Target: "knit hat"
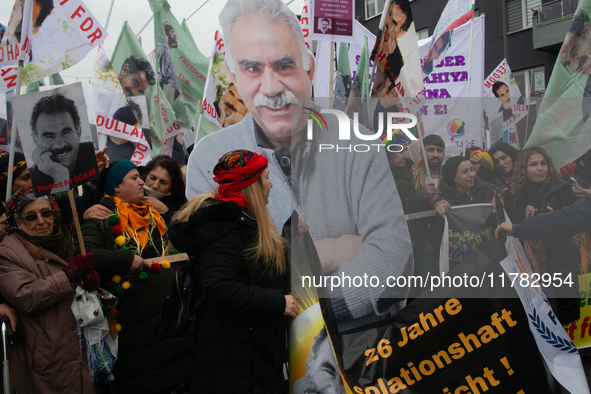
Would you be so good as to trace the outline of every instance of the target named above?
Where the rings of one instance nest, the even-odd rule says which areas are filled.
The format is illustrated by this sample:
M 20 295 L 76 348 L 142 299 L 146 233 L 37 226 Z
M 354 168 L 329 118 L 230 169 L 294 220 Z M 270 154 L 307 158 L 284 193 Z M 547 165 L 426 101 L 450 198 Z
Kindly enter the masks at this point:
M 494 169 L 494 163 L 489 153 L 484 150 L 477 150 L 479 151 L 475 151 L 470 155 L 475 158 L 479 161 L 482 166 L 488 170 L 493 171 Z
M 455 156 L 448 159 L 442 168 L 442 178 L 445 183 L 450 186 L 454 186 L 455 184 L 454 180 L 457 172 L 457 170 L 460 164 L 465 161 L 469 161 L 469 159 L 464 156 Z
M 223 155 L 219 160 L 213 171 L 214 175 L 213 180 L 219 184 L 217 197 L 215 198 L 224 201 L 232 201 L 246 208 L 248 203 L 242 194 L 237 192 L 252 184 L 258 179 L 268 165 L 268 161 L 263 155 L 247 150 L 234 150 Z
M 105 193 L 112 196 L 114 193 L 114 188 L 120 184 L 125 176 L 132 170 L 138 168 L 135 164 L 128 160 L 120 160 L 111 167 L 108 172 L 106 180 L 104 189 Z
M 0 152 L 0 193 L 2 193 L 1 199 L 3 199 L 6 194 L 6 190 L 8 170 L 9 152 Z M 13 181 L 28 167 L 25 160 L 25 156 L 19 152 L 14 152 L 13 171 Z

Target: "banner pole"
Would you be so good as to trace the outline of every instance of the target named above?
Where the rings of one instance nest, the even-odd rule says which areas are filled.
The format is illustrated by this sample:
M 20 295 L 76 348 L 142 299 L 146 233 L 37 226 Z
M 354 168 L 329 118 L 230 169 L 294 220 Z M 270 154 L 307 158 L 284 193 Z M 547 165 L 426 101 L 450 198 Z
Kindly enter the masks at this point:
M 471 72 L 472 56 L 473 36 L 474 18 L 474 13 L 472 13 L 471 21 L 470 42 L 469 52 L 468 71 L 468 77 L 466 103 L 465 131 L 464 132 L 463 148 L 462 155 L 465 156 L 466 151 L 468 128 L 469 113 L 470 93 L 470 88 L 471 80 L 470 76 Z M 472 7 L 474 8 L 474 3 Z
M 17 127 L 13 109 L 11 136 L 9 154 L 8 171 L 7 178 L 6 197 L 5 201 L 8 201 L 12 194 L 13 172 L 14 159 Z M 23 60 L 19 60 L 18 63 L 17 80 L 14 97 L 19 96 L 20 94 L 22 79 L 22 72 L 24 63 Z
M 72 189 L 67 191 L 69 199 L 73 216 L 75 227 L 80 248 L 80 251 L 83 256 L 86 255 L 86 251 L 82 235 L 76 206 Z
M 530 76 L 530 80 L 528 96 L 528 107 L 527 105 L 528 112 L 526 120 L 525 139 L 524 144 L 524 146 L 528 139 L 528 126 L 530 114 L 531 98 L 532 87 L 533 79 L 533 71 Z
M 384 30 L 392 1 L 393 0 L 387 0 L 384 5 L 384 7 L 380 21 L 379 29 L 381 32 L 380 38 L 380 42 L 379 42 L 373 67 L 372 66 L 371 78 L 369 88 L 369 94 L 368 101 L 372 95 L 372 91 L 375 78 L 375 74 L 378 61 L 378 57 L 380 53 L 384 40 Z M 369 116 L 369 124 L 372 125 L 374 121 L 370 113 Z M 371 59 L 371 52 L 370 54 L 370 58 L 368 61 Z
M 201 109 L 200 108 L 200 113 L 198 121 L 197 127 L 198 128 L 194 129 L 195 135 L 195 139 L 194 146 L 198 141 L 198 137 L 200 129 L 203 113 L 203 107 L 204 106 L 200 105 Z
M 111 0 L 111 3 L 108 12 L 106 23 L 105 24 L 104 29 L 106 32 L 109 24 L 112 11 L 114 3 L 115 0 Z
M 335 46 L 336 42 L 330 41 L 330 51 L 329 74 L 329 108 L 333 110 L 334 100 L 333 98 L 334 94 L 334 64 L 335 50 Z

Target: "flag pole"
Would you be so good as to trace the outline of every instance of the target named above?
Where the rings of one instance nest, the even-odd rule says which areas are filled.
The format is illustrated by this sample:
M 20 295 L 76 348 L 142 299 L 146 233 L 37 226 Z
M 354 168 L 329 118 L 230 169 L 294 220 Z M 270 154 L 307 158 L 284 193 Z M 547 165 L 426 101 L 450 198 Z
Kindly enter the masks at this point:
M 105 24 L 104 29 L 106 32 L 109 24 L 112 11 L 114 3 L 115 0 L 111 0 L 111 2 L 108 13 L 106 22 Z
M 197 128 L 195 131 L 195 137 L 194 146 L 196 146 L 198 139 L 204 109 L 203 108 L 203 103 L 206 97 L 207 91 L 207 86 L 208 88 L 207 82 L 211 77 L 212 70 L 213 66 L 213 62 L 215 58 L 215 43 L 213 44 L 211 53 L 210 60 L 208 67 L 208 70 L 205 84 L 204 85 L 203 93 L 200 105 L 201 108 L 200 111 Z
M 528 138 L 528 126 L 530 114 L 531 98 L 532 87 L 533 79 L 533 72 L 531 72 L 528 96 L 528 104 L 527 108 L 528 112 L 526 120 L 525 139 L 524 144 L 527 142 Z M 517 138 L 517 133 L 516 136 Z
M 7 178 L 6 197 L 5 201 L 8 201 L 12 194 L 13 172 L 14 159 L 16 138 L 16 130 L 17 132 L 16 120 L 14 114 L 14 107 L 13 109 L 12 124 L 11 133 L 11 137 L 9 153 L 8 170 Z M 15 93 L 14 98 L 20 95 L 21 86 L 22 80 L 22 73 L 24 64 L 23 60 L 19 60 L 18 63 L 17 79 Z
M 466 151 L 468 128 L 469 113 L 470 93 L 470 88 L 471 80 L 470 73 L 471 75 L 472 54 L 473 38 L 474 16 L 474 3 L 472 6 L 471 28 L 470 35 L 469 58 L 468 63 L 468 77 L 466 103 L 466 116 L 463 144 L 463 148 L 462 155 L 465 156 Z
M 331 41 L 330 42 L 330 51 L 329 74 L 329 108 L 333 110 L 334 100 L 334 68 L 335 46 L 335 42 Z

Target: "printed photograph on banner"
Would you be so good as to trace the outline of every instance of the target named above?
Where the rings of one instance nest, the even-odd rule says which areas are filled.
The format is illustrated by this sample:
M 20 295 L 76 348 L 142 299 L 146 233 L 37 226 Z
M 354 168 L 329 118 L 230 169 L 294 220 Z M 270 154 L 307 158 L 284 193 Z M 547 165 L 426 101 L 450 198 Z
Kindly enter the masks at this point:
M 423 77 L 420 67 L 420 59 L 417 44 L 415 27 L 409 0 L 393 0 L 387 15 L 384 30 L 378 34 L 375 44 L 371 53 L 371 60 L 378 63 L 373 86 L 372 96 L 388 98 L 388 100 L 381 100 L 381 106 L 385 108 L 390 108 L 399 103 L 399 108 L 405 107 L 423 88 Z M 375 110 L 381 112 L 381 108 Z M 380 38 L 383 33 L 383 40 Z
M 312 28 L 312 32 L 311 39 L 320 41 L 343 42 L 352 42 L 355 17 L 355 0 L 316 0 L 311 3 L 312 17 L 309 22 Z
M 485 99 L 485 112 L 489 118 L 499 113 L 503 113 L 503 130 L 506 130 L 527 117 L 527 109 L 516 81 L 505 58 L 488 77 L 484 81 L 483 91 Z
M 165 139 L 164 154 L 171 157 L 181 166 L 186 164 L 185 151 L 183 137 L 186 133 L 192 131 L 181 126 L 176 123 L 173 123 L 173 126 L 168 128 L 166 132 Z
M 15 91 L 13 90 L 4 94 L 0 93 L 1 96 L 2 94 L 5 98 L 7 127 L 7 136 L 6 143 L 1 145 L 1 148 L 6 151 L 10 151 L 10 144 L 12 132 L 12 127 L 14 116 L 13 106 L 11 100 L 11 98 L 15 95 Z M 16 131 L 15 146 L 15 150 L 22 153 L 23 151 L 18 129 L 18 126 Z
M 151 159 L 151 148 L 149 143 L 145 136 L 149 134 L 149 122 L 146 102 L 144 96 L 130 97 L 125 101 L 113 100 L 110 107 L 107 117 L 103 118 L 97 114 L 97 129 L 99 136 L 99 146 L 101 149 L 105 146 L 108 148 L 107 153 L 111 161 L 128 160 L 139 166 L 144 165 Z
M 322 315 L 318 301 L 306 309 L 296 318 L 291 327 L 290 334 L 290 376 L 291 392 L 295 394 L 314 393 L 347 394 L 346 391 Z
M 24 64 L 27 65 L 30 59 L 31 39 L 33 32 L 37 32 L 38 29 L 42 24 L 48 12 L 41 13 L 39 9 L 49 8 L 49 5 L 42 5 L 36 2 L 32 2 L 36 12 L 32 15 L 31 3 L 28 3 L 29 8 L 25 10 L 26 2 L 22 0 L 15 0 L 8 24 L 5 28 L 0 43 L 0 68 L 3 68 L 18 65 L 18 60 L 23 60 Z M 23 19 L 23 15 L 29 16 Z M 35 25 L 35 31 L 32 30 Z
M 107 33 L 82 0 L 71 0 L 67 1 L 53 0 L 32 0 L 32 7 L 33 20 L 31 45 L 31 58 L 29 64 L 23 68 L 22 85 L 38 81 L 45 77 L 73 66 L 83 59 L 91 49 L 102 43 L 107 36 Z M 16 76 L 16 67 L 0 79 L 0 92 L 5 92 L 13 88 L 16 84 L 16 79 L 11 80 L 12 76 Z
M 178 76 L 171 54 L 173 50 L 178 48 L 179 42 L 178 34 L 176 30 L 169 21 L 165 20 L 162 23 L 162 28 L 166 38 L 166 42 L 162 42 L 158 41 L 156 44 L 156 52 L 158 60 L 159 82 L 161 88 L 166 98 L 171 105 L 174 105 L 181 93 Z M 161 39 L 157 35 L 155 39 Z
M 237 88 L 231 80 L 225 66 L 225 46 L 220 32 L 216 31 L 214 42 L 213 59 L 210 73 L 205 84 L 203 106 L 204 110 L 203 115 L 212 122 L 224 128 L 240 122 L 249 112 Z
M 423 124 L 425 135 L 436 134 L 444 140 L 446 149 L 446 155 L 455 156 L 462 154 L 465 142 L 467 148 L 474 146 L 483 147 L 484 122 L 482 114 L 483 108 L 481 83 L 484 79 L 484 50 L 485 16 L 478 16 L 474 21 L 472 44 L 472 63 L 469 71 L 471 23 L 468 22 L 454 29 L 450 39 L 450 46 L 445 56 L 434 63 L 433 71 L 423 79 L 424 87 L 423 93 L 411 101 L 414 112 Z M 425 57 L 428 53 L 431 37 L 418 42 L 421 59 Z M 468 78 L 471 80 L 469 93 L 468 91 Z
M 98 177 L 98 173 L 85 101 L 81 83 L 76 83 L 43 92 L 33 93 L 12 98 L 15 120 L 19 129 L 24 152 L 29 169 L 34 191 L 39 196 L 65 191 L 86 183 Z

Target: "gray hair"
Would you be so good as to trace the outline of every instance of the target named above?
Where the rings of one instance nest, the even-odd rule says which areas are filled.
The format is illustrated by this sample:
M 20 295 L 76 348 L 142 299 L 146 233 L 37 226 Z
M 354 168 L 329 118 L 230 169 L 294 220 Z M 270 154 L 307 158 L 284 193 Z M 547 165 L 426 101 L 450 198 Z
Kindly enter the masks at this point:
M 35 195 L 33 190 L 31 188 L 31 191 L 21 197 L 17 204 L 17 206 L 15 210 L 15 218 L 17 218 L 21 217 L 21 215 L 24 209 L 29 203 L 33 202 L 38 199 Z M 49 200 L 47 196 L 42 196 L 38 198 L 41 199 Z
M 305 71 L 310 70 L 313 55 L 306 47 L 303 34 L 298 20 L 295 14 L 280 0 L 229 0 L 219 14 L 219 20 L 226 49 L 226 60 L 231 72 L 235 73 L 235 66 L 231 52 L 231 35 L 233 27 L 239 18 L 258 13 L 268 18 L 269 22 L 278 18 L 282 18 L 288 25 L 292 29 L 301 51 L 302 65 Z

